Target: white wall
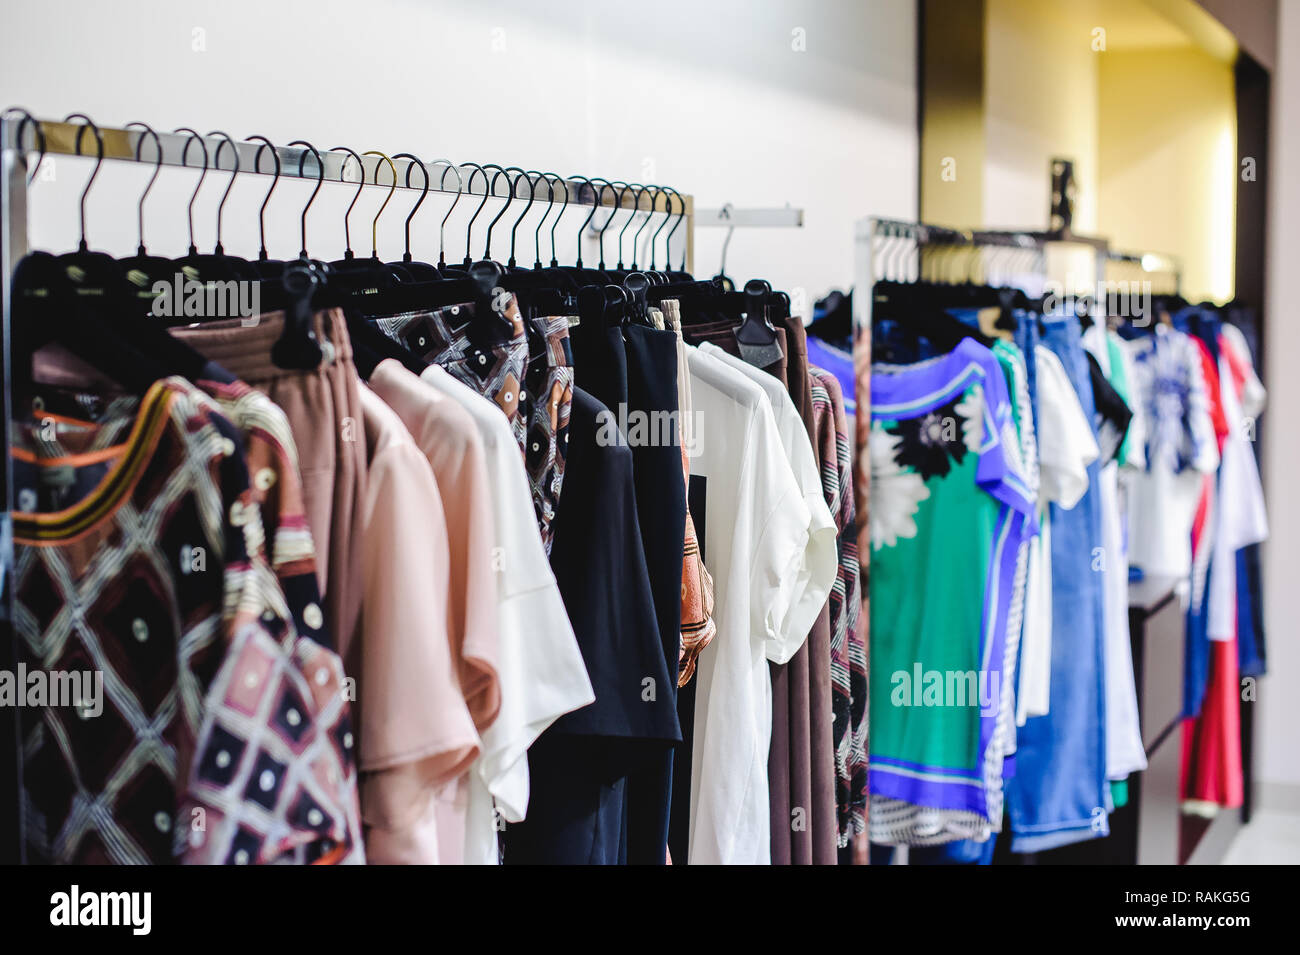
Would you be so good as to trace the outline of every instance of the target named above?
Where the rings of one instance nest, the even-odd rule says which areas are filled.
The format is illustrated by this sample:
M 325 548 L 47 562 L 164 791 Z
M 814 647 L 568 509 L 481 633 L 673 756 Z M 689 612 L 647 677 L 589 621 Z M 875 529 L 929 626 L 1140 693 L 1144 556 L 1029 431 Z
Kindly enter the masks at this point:
M 1300 322 L 1296 322 L 1293 284 L 1296 264 L 1300 259 L 1300 185 L 1293 171 L 1300 167 L 1300 1 L 1286 0 L 1279 4 L 1278 63 L 1272 84 L 1271 158 L 1268 262 L 1267 379 L 1269 410 L 1265 417 L 1265 482 L 1272 536 L 1264 551 L 1266 630 L 1269 673 L 1259 689 L 1256 767 L 1260 781 L 1300 787 L 1300 696 L 1295 691 L 1296 674 L 1300 673 L 1300 643 L 1296 638 L 1296 583 L 1300 576 L 1300 500 L 1296 493 L 1296 475 L 1300 468 L 1300 450 L 1291 416 L 1300 405 L 1300 379 L 1294 372 L 1300 357 Z
M 705 206 L 803 206 L 807 225 L 802 231 L 738 231 L 730 245 L 728 273 L 742 280 L 759 274 L 781 287 L 806 290 L 810 298 L 852 280 L 852 222 L 867 213 L 914 217 L 916 206 L 915 4 L 910 0 L 770 2 L 663 0 L 651 5 L 604 0 L 425 2 L 406 0 L 279 2 L 248 0 L 44 0 L 7 6 L 0 41 L 0 105 L 20 104 L 46 119 L 82 110 L 104 125 L 143 119 L 158 128 L 224 129 L 237 138 L 259 133 L 281 144 L 300 137 L 324 148 L 341 145 L 617 179 L 671 184 Z M 126 255 L 136 248 L 133 202 L 143 184 L 146 170 L 106 167 L 90 198 L 90 246 Z M 85 174 L 75 159 L 64 159 L 32 195 L 32 233 L 39 246 L 61 251 L 75 244 L 75 200 Z M 146 236 L 152 253 L 183 254 L 187 171 L 168 171 L 150 196 Z M 256 250 L 256 212 L 268 180 L 250 178 L 235 185 L 225 217 L 227 250 L 248 254 Z M 330 259 L 342 249 L 341 220 L 352 188 L 333 185 L 312 206 L 309 250 Z M 298 252 L 298 213 L 307 191 L 282 181 L 267 213 L 271 254 L 286 257 Z M 223 176 L 211 174 L 195 207 L 200 250 L 209 252 Z M 442 207 L 429 200 L 414 224 L 416 257 L 435 258 Z M 381 221 L 380 256 L 396 259 L 409 198 L 398 195 Z M 695 271 L 710 276 L 717 268 L 723 230 L 700 230 Z M 369 216 L 384 194 L 370 189 L 353 214 L 353 245 L 368 252 Z M 449 223 L 449 258 L 463 256 L 464 226 L 474 205 L 463 201 Z M 562 227 L 571 248 L 579 219 L 572 212 Z M 491 206 L 477 221 L 476 256 Z M 621 219 L 607 235 L 607 260 L 614 261 L 612 239 Z M 506 255 L 499 228 L 492 252 Z M 531 228 L 529 241 L 519 257 L 531 264 Z M 807 49 L 794 50 L 800 29 Z

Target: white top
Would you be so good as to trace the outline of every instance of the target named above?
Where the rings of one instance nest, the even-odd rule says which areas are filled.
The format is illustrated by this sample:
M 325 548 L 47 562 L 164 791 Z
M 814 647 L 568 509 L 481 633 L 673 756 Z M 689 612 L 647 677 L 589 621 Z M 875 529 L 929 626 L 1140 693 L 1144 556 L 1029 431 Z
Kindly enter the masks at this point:
M 466 407 L 479 427 L 484 444 L 496 530 L 494 567 L 497 571 L 499 624 L 498 673 L 502 701 L 498 717 L 482 735 L 482 752 L 467 780 L 468 793 L 456 793 L 455 799 L 468 799 L 465 863 L 496 864 L 498 859 L 493 805 L 508 822 L 523 821 L 529 798 L 527 749 L 557 718 L 594 701 L 594 694 L 575 636 L 540 539 L 522 456 L 508 422 L 499 407 L 436 366 L 429 366 L 420 378 Z
M 1049 713 L 1051 666 L 1052 626 L 1051 532 L 1049 502 L 1068 510 L 1075 507 L 1089 487 L 1087 467 L 1101 455 L 1087 417 L 1059 359 L 1048 347 L 1035 347 L 1037 423 L 1036 435 L 1039 458 L 1039 489 L 1040 533 L 1030 541 L 1027 574 L 1023 629 L 1020 648 L 1020 677 L 1017 700 L 1017 725 L 1024 725 L 1029 716 L 1040 716 Z
M 697 674 L 688 860 L 689 864 L 768 864 L 771 856 L 767 763 L 772 719 L 769 662 L 786 663 L 801 646 L 812 620 L 795 629 L 789 613 L 805 563 L 812 517 L 788 461 L 766 392 L 743 373 L 695 348 L 687 354 L 696 416 L 698 453 L 691 462 L 692 479 L 705 481 L 705 522 L 697 527 L 705 559 L 715 580 L 717 634 L 700 656 Z
M 785 386 L 774 376 L 749 364 L 711 343 L 705 342 L 699 346 L 700 351 L 718 359 L 744 374 L 763 389 L 771 405 L 782 446 L 810 513 L 809 536 L 805 560 L 785 627 L 788 636 L 806 635 L 827 601 L 837 573 L 838 563 L 837 529 L 826 501 L 820 473 L 806 427 Z
M 1236 635 L 1237 605 L 1236 550 L 1263 541 L 1269 536 L 1264 497 L 1256 459 L 1251 446 L 1248 417 L 1239 400 L 1229 361 L 1221 356 L 1219 366 L 1221 400 L 1229 431 L 1221 452 L 1216 534 L 1214 539 L 1213 572 L 1209 577 L 1208 634 L 1210 640 L 1229 641 Z M 1256 414 L 1263 404 L 1262 384 L 1252 395 L 1252 378 L 1258 383 L 1252 372 L 1246 382 L 1246 397 L 1256 403 Z M 1235 342 L 1226 342 L 1224 347 L 1237 348 Z

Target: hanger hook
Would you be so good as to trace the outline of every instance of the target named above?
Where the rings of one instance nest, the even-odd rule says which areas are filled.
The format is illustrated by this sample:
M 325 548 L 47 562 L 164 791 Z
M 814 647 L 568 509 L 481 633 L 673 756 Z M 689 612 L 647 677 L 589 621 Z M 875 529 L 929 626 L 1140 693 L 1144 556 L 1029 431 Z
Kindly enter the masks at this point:
M 650 207 L 647 211 L 647 217 L 633 235 L 634 258 L 633 263 L 635 268 L 635 250 L 639 245 L 640 235 L 650 223 L 657 208 L 659 198 L 662 194 L 662 190 L 658 185 L 650 184 L 645 187 L 646 191 L 652 191 Z M 653 253 L 653 243 L 649 249 L 650 256 L 649 267 L 650 271 L 655 271 Z
M 224 208 L 234 182 L 240 171 L 240 165 L 237 147 L 229 134 L 219 130 L 214 130 L 207 135 L 221 137 L 223 141 L 218 144 L 214 158 L 214 167 L 219 170 L 222 150 L 228 143 L 232 151 L 233 165 L 232 174 L 219 203 L 217 213 L 217 223 L 216 242 L 214 250 L 215 255 L 224 255 L 224 250 L 222 242 L 222 227 Z
M 629 183 L 621 181 L 612 182 L 613 187 L 622 186 L 623 188 L 617 191 L 615 208 L 607 220 L 602 231 L 602 243 L 603 241 L 603 233 L 612 223 L 614 216 L 614 212 L 620 211 L 623 207 L 623 199 L 626 194 L 633 186 Z M 622 231 L 618 235 L 618 263 L 616 268 L 621 270 L 623 268 L 622 259 Z M 632 217 L 629 217 L 629 223 Z
M 463 265 L 467 268 L 472 264 L 471 246 L 472 242 L 472 227 L 474 223 L 486 204 L 490 195 L 489 182 L 485 166 L 476 163 L 468 162 L 460 165 L 473 167 L 467 185 L 468 191 L 472 194 L 474 178 L 475 173 L 482 173 L 484 180 L 484 192 L 483 199 L 467 223 L 466 244 L 466 253 Z
M 82 135 L 88 127 L 91 130 L 96 141 L 97 149 L 96 163 L 82 191 L 79 202 L 81 239 L 78 246 L 81 252 L 89 251 L 86 235 L 86 203 L 89 192 L 98 174 L 104 158 L 104 146 L 102 134 L 97 125 L 85 113 L 71 113 L 62 120 L 65 124 L 74 119 L 79 119 L 84 121 L 77 133 L 75 144 L 77 156 L 81 155 Z
M 172 132 L 177 133 L 187 133 L 190 137 L 186 142 L 182 155 L 182 166 L 187 165 L 187 155 L 190 144 L 197 141 L 203 157 L 203 168 L 187 206 L 187 216 L 190 242 L 189 249 L 189 255 L 198 255 L 194 234 L 193 215 L 194 205 L 208 170 L 208 163 L 209 157 L 204 138 L 190 127 L 180 127 Z
M 26 164 L 25 155 L 22 151 L 22 136 L 24 128 L 30 125 L 34 128 L 34 136 L 38 144 L 39 154 L 37 162 L 28 173 L 26 182 L 29 187 L 32 183 L 46 155 L 47 147 L 45 135 L 40 122 L 36 120 L 31 113 L 21 107 L 9 107 L 0 117 L 7 118 L 12 114 L 21 114 L 22 118 L 19 122 L 15 140 L 15 146 L 25 166 Z
M 488 190 L 491 195 L 495 197 L 496 182 L 502 175 L 506 175 L 509 187 L 506 203 L 488 225 L 485 246 L 484 260 L 491 260 L 490 247 L 493 229 L 513 202 L 514 196 L 514 181 L 509 176 L 509 172 L 516 171 L 522 173 L 522 169 L 518 167 L 504 167 L 494 164 L 485 164 L 485 169 L 498 169 L 497 174 L 493 176 Z
M 397 186 L 395 167 L 391 159 L 386 155 L 376 150 L 368 150 L 363 155 L 379 157 L 389 165 L 393 180 L 388 193 L 372 221 L 372 258 L 377 260 L 377 224 L 381 215 L 391 198 Z M 376 165 L 374 185 L 378 185 L 379 162 Z
M 307 223 L 308 212 L 323 184 L 324 176 L 324 166 L 319 152 L 313 145 L 304 140 L 296 140 L 289 143 L 289 147 L 298 146 L 305 147 L 305 151 L 299 155 L 298 173 L 302 178 L 306 151 L 309 150 L 315 159 L 319 173 L 316 184 L 301 214 L 301 243 L 300 258 L 305 260 L 309 257 L 306 249 Z
M 350 215 L 364 188 L 365 182 L 365 170 L 364 163 L 356 152 L 348 147 L 341 146 L 332 148 L 328 151 L 343 151 L 348 153 L 352 159 L 356 161 L 360 170 L 360 178 L 357 189 L 345 213 L 344 221 L 345 231 L 345 248 L 344 259 L 349 260 L 354 259 L 354 253 L 351 246 L 350 237 Z M 340 182 L 346 181 L 343 177 L 345 173 L 346 159 L 344 159 L 340 168 Z
M 651 251 L 651 267 L 654 268 L 655 256 L 655 247 L 657 243 L 658 236 L 673 218 L 673 206 L 670 194 L 676 194 L 670 187 L 660 187 L 664 196 L 665 212 L 665 218 L 651 237 L 650 241 Z M 666 269 L 670 271 L 671 267 L 666 255 Z
M 512 268 L 516 265 L 515 251 L 516 247 L 516 234 L 519 226 L 528 213 L 536 198 L 536 184 L 540 179 L 542 175 L 539 171 L 521 171 L 520 176 L 516 177 L 512 192 L 512 199 L 514 191 L 521 179 L 528 183 L 530 194 L 522 212 L 511 228 L 510 254 L 507 265 Z M 531 178 L 535 174 L 538 180 Z
M 539 182 L 546 182 L 548 189 L 548 203 L 535 228 L 534 242 L 535 246 L 535 261 L 533 269 L 542 269 L 540 253 L 540 233 L 545 221 L 554 205 L 554 184 L 551 180 L 551 173 L 539 172 Z
M 623 237 L 627 229 L 639 213 L 641 200 L 648 188 L 641 184 L 631 183 L 628 187 L 634 190 L 634 205 L 631 215 L 620 231 L 618 238 L 619 254 L 619 263 L 618 268 L 622 270 L 622 249 Z M 636 257 L 635 232 L 632 249 L 631 270 L 636 271 Z
M 603 271 L 606 267 L 603 255 L 603 240 L 604 234 L 613 216 L 613 209 L 598 233 L 599 256 L 598 269 Z M 593 184 L 598 182 L 603 184 L 600 188 L 596 201 L 596 206 L 603 206 L 603 192 L 607 185 L 614 193 L 618 193 L 614 183 L 599 177 L 594 177 L 590 180 Z M 597 207 L 593 206 L 593 216 Z
M 569 193 L 567 181 L 552 172 L 550 176 L 554 177 L 556 185 L 562 186 L 564 190 L 564 201 L 551 228 L 551 267 L 554 268 L 558 267 L 558 261 L 556 257 L 555 244 L 555 231 L 563 215 L 567 210 L 569 202 Z
M 600 230 L 599 239 L 601 251 L 601 268 L 604 269 L 603 258 L 603 242 L 605 233 L 612 223 L 616 213 L 622 209 L 623 197 L 631 186 L 627 182 L 621 181 L 611 181 L 607 183 L 615 194 L 615 202 L 608 217 Z M 621 190 L 616 187 L 623 186 Z
M 582 237 L 588 225 L 592 221 L 601 196 L 597 196 L 594 183 L 591 179 L 578 175 L 572 175 L 567 178 L 572 181 L 582 181 L 593 194 L 593 202 L 591 210 L 578 229 L 577 240 L 576 268 L 582 268 L 581 249 Z M 581 190 L 577 201 L 581 202 Z M 603 194 L 603 187 L 601 193 Z
M 680 204 L 680 208 L 677 219 L 666 237 L 666 251 L 665 253 L 666 265 L 670 271 L 671 268 L 669 257 L 671 248 L 671 240 L 677 229 L 685 218 L 686 206 L 684 199 L 676 189 L 671 187 L 664 188 L 678 198 Z M 682 256 L 682 265 L 680 271 L 685 272 L 685 257 L 686 251 L 684 246 Z
M 268 257 L 265 238 L 265 212 L 270 199 L 281 175 L 281 162 L 278 151 L 274 145 L 267 137 L 257 135 L 245 138 L 245 142 L 258 140 L 262 143 L 255 154 L 254 171 L 260 173 L 260 159 L 263 149 L 269 148 L 275 164 L 273 180 L 259 209 L 259 261 L 266 261 Z
M 459 167 L 446 159 L 433 160 L 432 165 L 441 165 L 445 166 L 440 179 L 440 191 L 445 191 L 445 179 L 447 172 L 454 171 L 457 179 L 457 190 L 456 195 L 440 223 L 439 232 L 439 268 L 446 266 L 444 241 L 445 235 L 445 226 L 452 212 L 459 201 L 463 190 L 463 182 Z
M 137 162 L 141 161 L 141 152 L 146 136 L 152 136 L 156 152 L 156 160 L 154 169 L 138 201 L 137 215 L 139 240 L 137 254 L 144 257 L 147 253 L 143 234 L 144 204 L 147 197 L 160 173 L 162 161 L 162 153 L 160 140 L 157 134 L 148 124 L 139 121 L 126 123 L 126 129 L 140 127 L 145 131 L 137 139 L 135 151 L 135 157 Z
M 410 230 L 411 222 L 427 195 L 430 187 L 430 179 L 427 168 L 415 155 L 408 153 L 398 153 L 392 157 L 410 160 L 406 173 L 405 182 L 406 187 L 410 187 L 410 176 L 413 168 L 419 168 L 424 178 L 423 191 L 405 220 L 405 250 L 403 256 L 403 262 L 412 262 L 410 247 Z
M 729 245 L 735 230 L 735 225 L 730 225 L 728 229 L 722 245 L 718 278 L 726 279 L 726 258 Z M 725 202 L 721 208 L 720 213 L 720 217 L 729 220 L 734 206 L 729 202 Z

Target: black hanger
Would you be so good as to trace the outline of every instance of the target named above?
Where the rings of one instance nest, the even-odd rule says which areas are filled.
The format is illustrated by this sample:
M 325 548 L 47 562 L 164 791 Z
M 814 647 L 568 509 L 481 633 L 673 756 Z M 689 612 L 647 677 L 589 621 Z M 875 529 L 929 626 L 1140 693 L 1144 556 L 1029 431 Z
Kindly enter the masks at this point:
M 617 269 L 623 270 L 623 238 L 628 228 L 640 212 L 641 200 L 647 190 L 646 186 L 633 183 L 628 186 L 634 191 L 634 202 L 630 216 L 623 226 L 618 235 L 618 257 Z M 635 236 L 640 230 L 634 234 L 629 272 L 635 272 L 639 271 L 637 267 Z
M 260 173 L 260 161 L 263 150 L 269 148 L 274 165 L 274 175 L 270 186 L 259 208 L 259 253 L 255 268 L 257 274 L 263 278 L 278 278 L 283 271 L 285 262 L 269 259 L 265 236 L 265 212 L 281 174 L 281 163 L 277 149 L 269 139 L 260 135 L 248 136 L 245 141 L 261 141 L 255 156 L 254 171 Z
M 725 291 L 734 291 L 735 283 L 725 272 L 727 254 L 730 242 L 735 230 L 734 224 L 728 228 L 721 247 L 719 271 L 713 276 L 712 281 Z M 729 220 L 733 206 L 728 202 L 721 207 L 720 216 Z
M 569 203 L 569 192 L 567 181 L 552 172 L 548 177 L 554 176 L 556 185 L 562 186 L 564 190 L 564 197 L 562 205 L 552 225 L 550 234 L 551 242 L 551 253 L 550 268 L 558 269 L 559 265 L 556 253 L 555 232 Z
M 579 175 L 569 175 L 566 180 L 585 183 L 587 191 L 591 193 L 593 202 L 590 212 L 578 227 L 575 239 L 575 264 L 571 266 L 558 266 L 564 273 L 570 275 L 579 285 L 599 281 L 601 273 L 591 269 L 584 268 L 582 257 L 582 237 L 594 216 L 599 200 L 595 186 L 592 180 Z M 578 200 L 580 204 L 583 188 L 579 187 Z M 569 196 L 566 190 L 566 206 Z
M 438 271 L 440 277 L 445 277 L 444 272 L 446 267 L 445 250 L 445 228 L 447 222 L 459 201 L 463 191 L 463 182 L 459 167 L 448 160 L 435 160 L 435 165 L 440 163 L 446 166 L 440 178 L 440 190 L 445 188 L 445 178 L 448 171 L 454 171 L 457 179 L 457 191 L 456 195 L 440 223 L 439 232 L 439 248 Z
M 512 269 L 516 268 L 516 235 L 519 226 L 528 213 L 534 203 L 536 196 L 536 183 L 541 180 L 543 174 L 538 171 L 524 171 L 516 180 L 516 186 L 520 179 L 527 181 L 529 188 L 529 196 L 528 201 L 523 210 L 512 226 L 511 231 L 510 255 L 507 261 L 507 268 Z M 538 176 L 537 181 L 530 177 Z M 512 197 L 514 190 L 512 185 Z
M 84 114 L 70 114 L 64 121 L 83 119 L 75 146 L 80 155 L 83 133 L 89 128 L 97 143 L 96 164 L 82 192 L 79 209 L 81 234 L 78 252 L 55 257 L 43 252 L 31 253 L 20 262 L 13 277 L 14 392 L 20 393 L 31 388 L 33 356 L 40 347 L 55 343 L 133 393 L 142 394 L 157 380 L 175 373 L 196 380 L 208 363 L 197 352 L 167 334 L 162 326 L 139 315 L 134 300 L 114 260 L 105 254 L 87 251 L 85 203 L 103 160 L 103 138 L 97 126 Z M 43 160 L 45 138 L 39 137 Z
M 597 203 L 603 206 L 603 197 L 604 187 L 608 186 L 615 196 L 615 202 L 599 231 L 598 236 L 599 260 L 597 269 L 608 277 L 607 269 L 604 257 L 604 236 L 614 218 L 616 212 L 621 210 L 622 205 L 621 200 L 623 195 L 626 191 L 628 184 L 623 182 L 613 182 L 597 177 L 591 181 L 605 183 L 601 188 Z M 625 187 L 621 193 L 616 187 L 620 185 Z
M 207 135 L 220 137 L 222 141 L 218 145 L 214 160 L 215 167 L 219 170 L 222 151 L 225 145 L 230 145 L 233 163 L 232 174 L 219 202 L 217 213 L 216 236 L 213 258 L 224 264 L 244 279 L 256 278 L 256 271 L 245 258 L 227 255 L 222 241 L 224 208 L 240 170 L 238 147 L 229 134 L 219 130 L 214 130 Z
M 77 298 L 95 298 L 123 303 L 131 299 L 123 274 L 116 260 L 106 253 L 90 251 L 87 240 L 86 217 L 86 205 L 88 196 L 101 168 L 104 156 L 103 137 L 97 125 L 83 113 L 68 114 L 62 122 L 67 123 L 74 119 L 81 119 L 84 123 L 78 130 L 75 146 L 77 156 L 82 154 L 83 134 L 89 130 L 93 135 L 97 149 L 95 165 L 82 191 L 79 202 L 80 237 L 77 251 L 56 256 L 58 265 L 69 288 Z
M 410 279 L 420 281 L 439 280 L 441 276 L 435 267 L 425 262 L 414 261 L 411 252 L 410 230 L 412 221 L 428 194 L 430 186 L 430 179 L 427 168 L 413 153 L 397 153 L 391 158 L 398 159 L 405 159 L 409 161 L 404 184 L 409 188 L 412 169 L 419 168 L 424 178 L 422 192 L 405 220 L 404 229 L 404 251 L 401 263 L 390 263 L 390 267 L 402 268 Z
M 666 238 L 665 258 L 666 270 L 671 278 L 681 281 L 693 281 L 693 277 L 686 270 L 685 264 L 686 252 L 685 245 L 682 250 L 682 260 L 680 268 L 674 273 L 669 262 L 669 257 L 671 246 L 671 241 L 673 236 L 685 217 L 686 204 L 681 195 L 674 188 L 665 187 L 665 189 L 677 197 L 680 203 L 678 217 Z
M 135 151 L 136 162 L 140 162 L 142 149 L 147 137 L 152 137 L 156 155 L 156 160 L 153 171 L 138 201 L 137 208 L 138 246 L 134 256 L 119 260 L 119 266 L 141 311 L 150 313 L 156 300 L 155 289 L 156 283 L 161 282 L 171 285 L 175 280 L 176 268 L 170 258 L 151 255 L 147 251 L 144 236 L 144 209 L 145 201 L 159 175 L 162 162 L 161 142 L 157 134 L 148 124 L 140 122 L 127 123 L 126 128 L 140 128 L 144 131 L 137 140 Z M 158 310 L 169 310 L 164 308 L 161 302 Z
M 173 260 L 173 266 L 191 281 L 206 282 L 212 277 L 204 274 L 198 260 L 199 254 L 195 238 L 194 221 L 194 206 L 208 172 L 209 156 L 205 139 L 193 129 L 189 127 L 179 127 L 172 132 L 177 133 L 186 133 L 188 137 L 182 152 L 181 163 L 183 167 L 188 167 L 188 156 L 191 145 L 197 142 L 202 162 L 202 169 L 186 207 L 189 244 L 187 253 L 183 256 Z
M 540 181 L 546 182 L 548 190 L 548 196 L 547 205 L 535 228 L 534 235 L 535 261 L 532 268 L 536 271 L 541 271 L 543 267 L 540 249 L 540 232 L 554 205 L 555 199 L 555 184 L 560 181 L 558 176 L 554 177 L 556 182 L 552 182 L 552 173 L 539 173 Z M 552 261 L 554 264 L 554 251 L 552 247 Z M 554 225 L 551 230 L 553 235 Z
M 665 195 L 666 217 L 652 235 L 650 241 L 650 269 L 656 270 L 656 246 L 659 235 L 673 217 L 672 204 L 669 194 L 677 195 L 675 191 L 668 187 L 662 187 L 661 191 Z M 665 256 L 665 274 L 670 269 L 666 245 Z
M 535 230 L 535 244 L 537 256 L 533 271 L 539 291 L 531 294 L 534 306 L 551 314 L 565 314 L 576 316 L 579 312 L 578 293 L 580 285 L 575 279 L 575 269 L 559 266 L 556 254 L 555 232 L 569 204 L 569 190 L 566 180 L 553 173 L 542 173 L 542 178 L 548 184 L 548 204 Z M 551 247 L 550 266 L 543 267 L 540 260 L 540 232 L 554 204 L 556 184 L 562 187 L 564 197 L 551 228 Z
M 357 163 L 360 170 L 360 179 L 357 185 L 357 189 L 345 212 L 344 218 L 345 250 L 343 259 L 330 262 L 331 267 L 336 269 L 355 259 L 355 255 L 351 245 L 350 234 L 350 215 L 364 189 L 365 184 L 365 166 L 357 153 L 348 147 L 343 146 L 331 147 L 330 152 L 343 151 L 348 153 Z M 341 165 L 340 172 L 340 182 L 344 182 L 345 169 Z
M 492 260 L 490 245 L 494 228 L 513 203 L 515 198 L 515 191 L 519 176 L 525 172 L 519 167 L 497 167 L 490 165 L 484 168 L 497 168 L 501 170 L 492 178 L 489 190 L 495 196 L 496 182 L 503 174 L 507 177 L 508 190 L 506 202 L 497 214 L 490 222 L 488 226 L 483 259 L 488 261 Z M 509 175 L 512 171 L 518 174 L 513 180 Z
M 478 216 L 482 211 L 492 193 L 486 169 L 491 167 L 473 163 L 464 163 L 463 165 L 475 167 L 469 178 L 468 187 L 472 195 L 472 192 L 475 172 L 482 173 L 484 180 L 484 190 L 483 199 L 467 223 L 466 230 L 465 256 L 460 268 L 466 273 L 473 263 L 472 252 L 472 227 Z
M 393 177 L 389 190 L 372 220 L 372 254 L 365 258 L 345 258 L 331 263 L 332 270 L 329 276 L 330 294 L 345 302 L 371 296 L 400 283 L 401 277 L 392 265 L 385 264 L 379 259 L 377 249 L 377 224 L 397 187 L 396 170 L 391 158 L 376 150 L 368 150 L 363 155 L 377 157 L 374 185 L 379 185 L 378 178 L 380 167 L 386 161 Z
M 573 282 L 559 271 L 541 267 L 537 236 L 554 200 L 554 188 L 545 173 L 534 171 L 523 171 L 515 181 L 515 189 L 521 180 L 527 180 L 530 194 L 522 212 L 515 221 L 511 231 L 511 254 L 502 286 L 516 294 L 519 306 L 525 316 L 569 314 L 577 307 L 569 298 L 576 289 Z M 539 221 L 535 235 L 535 254 L 537 259 L 532 269 L 516 267 L 515 262 L 516 231 L 536 199 L 536 185 L 543 181 L 547 183 L 549 196 L 548 205 Z
M 770 284 L 764 280 L 754 279 L 747 282 L 744 287 L 745 317 L 735 334 L 743 360 L 757 367 L 766 367 L 780 361 L 784 354 L 776 341 L 777 333 L 767 314 L 769 297 L 772 293 Z
M 299 159 L 299 172 L 301 176 L 307 150 L 314 156 L 318 171 L 318 179 L 300 215 L 301 248 L 298 258 L 285 264 L 281 278 L 279 298 L 285 314 L 282 332 L 272 347 L 271 358 L 276 366 L 285 369 L 310 370 L 319 367 L 324 355 L 316 336 L 312 321 L 314 300 L 325 285 L 328 273 L 324 264 L 310 259 L 307 248 L 307 214 L 323 184 L 324 164 L 317 149 L 305 140 L 295 140 L 289 146 L 302 146 L 305 150 Z
M 195 246 L 193 237 L 192 206 L 202 182 L 202 175 L 191 200 L 189 209 L 191 244 L 187 255 L 175 263 L 189 278 L 201 282 L 255 281 L 258 277 L 256 269 L 244 259 L 225 254 L 222 242 L 222 231 L 224 207 L 240 170 L 238 152 L 233 139 L 225 132 L 215 131 L 207 135 L 222 137 L 213 159 L 213 168 L 219 169 L 222 152 L 229 144 L 233 157 L 232 173 L 218 205 L 216 225 L 216 240 L 213 254 L 200 254 Z M 205 174 L 207 170 L 207 153 L 204 141 L 201 137 L 199 141 L 204 148 Z M 191 141 L 187 139 L 186 150 Z
M 640 235 L 650 223 L 657 209 L 659 197 L 664 193 L 659 186 L 651 184 L 645 187 L 646 191 L 652 191 L 649 208 L 645 219 L 633 235 L 633 253 L 632 266 L 635 271 L 637 264 L 637 250 L 640 244 Z M 646 268 L 642 269 L 655 284 L 662 282 L 662 277 L 655 268 L 653 257 L 653 243 L 648 250 L 650 257 Z

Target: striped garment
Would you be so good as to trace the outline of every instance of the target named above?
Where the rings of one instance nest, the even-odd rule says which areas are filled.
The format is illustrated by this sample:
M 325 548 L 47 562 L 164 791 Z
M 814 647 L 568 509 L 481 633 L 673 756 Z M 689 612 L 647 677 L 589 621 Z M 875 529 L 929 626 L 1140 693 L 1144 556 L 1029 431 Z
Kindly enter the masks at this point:
M 827 417 L 833 422 L 834 448 L 823 448 L 820 456 L 823 490 L 837 529 L 838 572 L 830 597 L 831 652 L 838 833 L 838 846 L 846 847 L 854 834 L 865 831 L 867 799 L 866 712 L 866 647 L 857 623 L 861 606 L 860 577 L 852 475 L 853 469 L 846 411 L 839 381 L 833 374 L 814 366 L 809 369 L 813 379 L 814 417 L 820 419 Z

